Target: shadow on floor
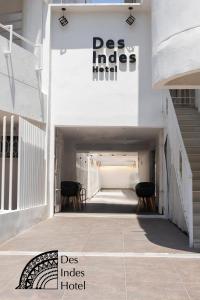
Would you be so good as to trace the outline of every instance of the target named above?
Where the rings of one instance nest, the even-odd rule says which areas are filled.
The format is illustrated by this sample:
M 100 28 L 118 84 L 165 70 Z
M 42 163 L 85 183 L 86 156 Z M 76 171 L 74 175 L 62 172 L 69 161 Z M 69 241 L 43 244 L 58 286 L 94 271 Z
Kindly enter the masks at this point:
M 125 204 L 127 205 L 121 204 L 117 204 L 111 203 L 113 204 L 103 203 L 87 203 L 82 209 L 78 211 L 68 207 L 64 210 L 62 212 L 70 213 L 74 212 L 79 213 L 92 213 L 111 214 L 128 214 L 147 215 L 159 215 L 156 213 L 148 212 L 143 211 L 137 212 L 137 205 L 132 205 Z
M 188 251 L 198 253 L 200 253 L 200 249 L 194 249 L 189 247 L 189 240 L 187 234 L 182 231 L 174 224 L 167 220 L 155 219 L 145 219 L 139 218 L 138 220 L 140 227 L 144 230 L 146 238 L 152 243 L 159 246 L 168 248 L 170 249 Z
M 95 203 L 88 203 L 79 211 L 75 211 L 78 213 L 97 213 L 108 214 L 112 213 L 121 214 L 132 214 L 136 213 L 137 205 L 132 205 L 114 204 Z M 74 212 L 73 209 L 68 208 L 68 209 L 65 210 L 65 212 Z

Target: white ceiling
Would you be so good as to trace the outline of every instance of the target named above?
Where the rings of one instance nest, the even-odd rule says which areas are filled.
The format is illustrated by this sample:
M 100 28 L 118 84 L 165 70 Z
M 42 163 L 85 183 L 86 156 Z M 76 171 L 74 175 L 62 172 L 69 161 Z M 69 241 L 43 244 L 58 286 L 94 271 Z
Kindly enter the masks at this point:
M 89 1 L 85 4 L 86 3 L 63 3 L 66 1 L 55 3 L 58 1 L 55 1 L 52 5 L 51 3 L 52 10 L 56 12 L 60 12 L 62 6 L 63 7 L 67 7 L 67 11 L 70 12 L 88 11 L 93 12 L 98 10 L 99 11 L 105 11 L 114 13 L 119 11 L 122 12 L 122 11 L 126 12 L 128 11 L 128 7 L 132 6 L 134 9 L 134 11 L 146 11 L 150 10 L 151 6 L 151 0 L 141 0 L 141 4 L 140 2 L 136 3 L 129 3 L 125 2 L 119 3 L 115 3 L 108 0 L 107 2 L 97 3 L 88 3 Z
M 69 139 L 67 140 L 73 141 L 79 144 L 90 144 L 88 143 L 95 144 L 132 144 L 142 142 L 147 142 L 154 141 L 158 135 L 160 130 L 159 128 L 149 128 L 127 127 L 119 127 L 114 127 L 59 127 L 59 129 L 62 133 L 65 139 Z
M 100 161 L 102 166 L 132 166 L 135 161 L 137 165 L 138 158 L 138 154 L 136 153 L 125 153 L 127 152 L 121 153 L 123 152 L 119 153 L 115 152 L 111 153 L 100 152 L 98 153 L 90 153 L 89 156 L 90 156 L 95 159 L 95 160 Z

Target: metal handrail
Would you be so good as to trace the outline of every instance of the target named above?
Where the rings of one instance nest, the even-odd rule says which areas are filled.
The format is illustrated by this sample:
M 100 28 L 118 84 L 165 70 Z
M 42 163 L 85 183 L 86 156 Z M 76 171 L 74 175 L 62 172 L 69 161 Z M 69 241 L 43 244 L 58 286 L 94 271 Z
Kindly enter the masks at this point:
M 5 52 L 6 55 L 10 55 L 12 51 L 13 36 L 14 36 L 21 40 L 33 48 L 34 51 L 37 47 L 38 49 L 37 51 L 33 53 L 34 57 L 35 55 L 37 59 L 37 64 L 36 69 L 41 71 L 43 63 L 42 62 L 42 44 L 35 44 L 26 38 L 25 38 L 19 34 L 14 31 L 13 30 L 13 25 L 4 25 L 0 23 L 0 28 L 4 29 L 5 31 L 9 32 L 9 49 L 6 51 Z
M 10 33 L 11 29 L 12 31 L 12 35 L 15 36 L 31 46 L 35 48 L 36 47 L 41 46 L 41 44 L 35 44 L 29 40 L 25 38 L 19 34 L 14 31 L 13 30 L 13 25 L 4 25 L 0 23 L 0 28 L 1 28 Z

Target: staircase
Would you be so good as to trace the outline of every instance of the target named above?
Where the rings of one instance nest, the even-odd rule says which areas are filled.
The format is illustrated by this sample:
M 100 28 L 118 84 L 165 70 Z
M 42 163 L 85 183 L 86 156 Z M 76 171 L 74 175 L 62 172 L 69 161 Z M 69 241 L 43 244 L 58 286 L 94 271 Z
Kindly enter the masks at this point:
M 195 100 L 194 98 L 187 102 L 173 101 L 174 105 L 183 139 L 185 147 L 187 152 L 191 167 L 193 176 L 193 228 L 194 248 L 200 248 L 200 112 L 196 109 L 195 104 Z

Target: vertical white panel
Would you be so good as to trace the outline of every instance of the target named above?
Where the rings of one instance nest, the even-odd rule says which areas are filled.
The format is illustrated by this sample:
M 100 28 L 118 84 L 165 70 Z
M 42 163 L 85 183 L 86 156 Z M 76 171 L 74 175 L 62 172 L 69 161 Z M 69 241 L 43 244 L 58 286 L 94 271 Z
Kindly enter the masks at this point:
M 13 188 L 13 141 L 14 125 L 14 116 L 11 116 L 10 131 L 10 158 L 9 175 L 9 210 L 13 209 L 12 208 L 12 204 Z
M 22 149 L 21 144 L 21 142 L 23 134 L 22 129 L 23 129 L 22 125 L 22 120 L 23 119 L 19 118 L 19 122 L 18 137 L 18 173 L 17 190 L 17 209 L 18 211 L 21 207 L 20 208 L 21 203 L 20 199 L 22 198 L 21 191 L 20 186 L 21 188 L 21 167 L 22 169 L 21 162 L 21 157 L 23 157 Z
M 6 116 L 4 116 L 3 119 L 3 132 L 2 149 L 2 169 L 1 176 L 2 174 L 1 181 L 1 209 L 4 210 L 5 202 L 5 163 L 6 147 Z
M 45 204 L 45 142 L 45 131 L 33 124 L 22 118 L 20 118 L 19 123 L 20 123 L 19 130 L 19 162 L 18 187 L 19 185 L 18 194 L 19 208 L 24 209 L 34 207 Z

